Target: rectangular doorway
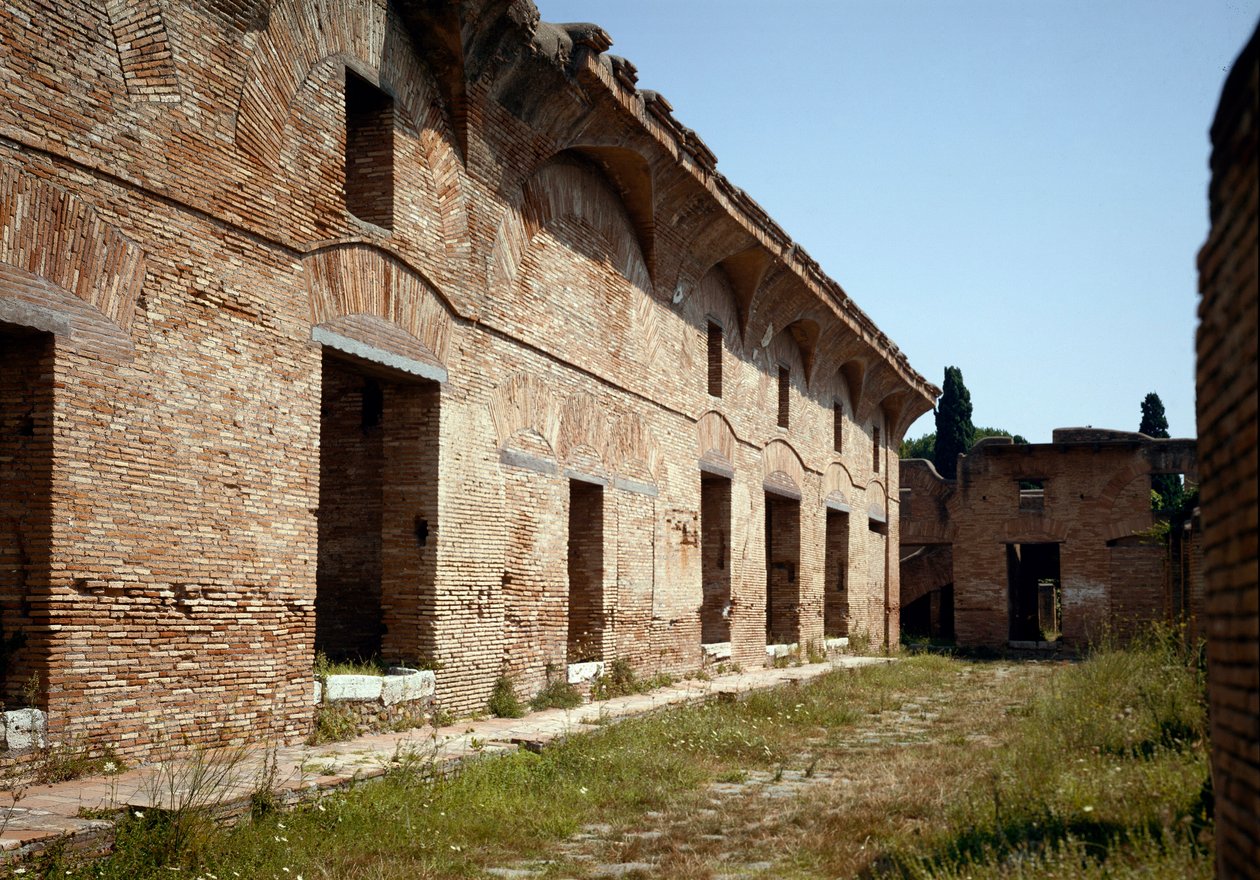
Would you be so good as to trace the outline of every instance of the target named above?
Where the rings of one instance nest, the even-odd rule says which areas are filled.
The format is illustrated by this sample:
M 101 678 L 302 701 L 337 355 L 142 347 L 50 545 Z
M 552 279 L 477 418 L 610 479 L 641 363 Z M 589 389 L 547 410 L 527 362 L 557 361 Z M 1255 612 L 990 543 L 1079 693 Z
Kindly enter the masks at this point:
M 23 691 L 36 675 L 44 685 L 48 680 L 49 635 L 46 627 L 33 629 L 29 611 L 33 591 L 48 588 L 51 530 L 50 505 L 53 453 L 53 371 L 54 343 L 52 335 L 0 323 L 0 680 L 3 686 L 0 701 L 9 707 L 23 705 Z
M 824 601 L 824 635 L 829 638 L 847 636 L 849 627 L 848 581 L 849 551 L 849 513 L 829 509 L 826 514 Z
M 1006 544 L 1008 576 L 1009 636 L 1010 641 L 1055 641 L 1061 632 L 1060 551 L 1058 543 Z
M 766 601 L 766 644 L 789 644 L 799 641 L 800 586 L 799 578 L 800 556 L 800 501 L 793 498 L 767 493 L 765 499 Z
M 571 663 L 603 660 L 604 613 L 603 602 L 604 559 L 604 490 L 600 484 L 570 479 L 567 553 L 568 591 L 568 637 L 567 660 Z
M 717 644 L 730 642 L 731 590 L 730 556 L 731 552 L 731 481 L 721 476 L 705 473 L 701 477 L 701 505 L 700 528 L 703 592 L 701 610 L 701 640 L 703 644 Z
M 390 663 L 421 663 L 434 657 L 433 612 L 436 569 L 435 535 L 437 511 L 440 385 L 324 352 L 322 371 L 315 649 L 335 660 L 379 658 Z

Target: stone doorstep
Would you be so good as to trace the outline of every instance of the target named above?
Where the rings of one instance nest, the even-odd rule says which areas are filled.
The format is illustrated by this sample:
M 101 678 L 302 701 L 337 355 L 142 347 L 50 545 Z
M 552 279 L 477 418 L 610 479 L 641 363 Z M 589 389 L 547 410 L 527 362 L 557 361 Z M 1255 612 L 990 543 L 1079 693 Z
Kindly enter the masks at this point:
M 440 775 L 454 772 L 464 761 L 517 748 L 539 751 L 571 734 L 586 717 L 609 723 L 649 712 L 664 706 L 726 693 L 742 694 L 809 679 L 835 668 L 894 662 L 886 658 L 843 657 L 824 664 L 812 664 L 790 669 L 761 669 L 719 676 L 699 689 L 694 682 L 683 682 L 650 694 L 586 705 L 576 710 L 548 710 L 515 720 L 506 729 L 501 719 L 462 722 L 418 736 L 416 732 L 368 735 L 353 741 L 320 747 L 290 746 L 275 750 L 279 777 L 274 788 L 285 805 L 311 800 L 387 774 L 400 750 L 413 744 Z M 162 809 L 162 798 L 149 795 L 155 788 L 152 780 L 163 768 L 151 765 L 110 777 L 99 777 L 42 786 L 17 805 L 0 808 L 4 831 L 0 838 L 0 868 L 13 859 L 38 852 L 55 841 L 65 840 L 70 849 L 96 854 L 106 852 L 111 842 L 113 823 L 106 819 L 87 820 L 77 816 L 79 808 Z M 225 799 L 215 804 L 211 813 L 223 821 L 232 822 L 249 813 L 252 793 L 257 789 L 262 757 L 245 760 L 240 769 L 221 789 Z M 102 790 L 114 793 L 114 803 L 105 805 Z M 39 809 L 24 809 L 27 803 L 39 803 Z
M 766 644 L 766 654 L 770 657 L 775 658 L 791 656 L 799 650 L 799 643 L 792 643 L 788 644 Z
M 38 709 L 27 708 L 0 712 L 0 747 L 13 751 L 24 750 L 43 746 L 46 729 L 46 717 L 44 712 Z
M 322 685 L 317 680 L 315 691 L 316 703 L 323 701 L 331 702 L 346 701 L 379 702 L 386 706 L 433 697 L 436 689 L 436 674 L 429 669 L 381 676 L 369 675 L 328 675 Z
M 730 642 L 711 643 L 702 645 L 702 650 L 706 658 L 719 661 L 724 660 L 729 660 L 732 655 L 732 646 Z
M 604 673 L 604 661 L 590 661 L 586 662 L 569 664 L 567 670 L 567 680 L 569 684 L 578 684 L 590 681 Z

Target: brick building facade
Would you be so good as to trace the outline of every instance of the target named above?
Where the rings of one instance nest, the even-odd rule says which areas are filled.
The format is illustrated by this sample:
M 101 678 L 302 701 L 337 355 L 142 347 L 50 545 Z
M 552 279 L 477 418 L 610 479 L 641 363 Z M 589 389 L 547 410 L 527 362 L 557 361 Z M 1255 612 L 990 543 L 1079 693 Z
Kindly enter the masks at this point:
M 482 709 L 497 675 L 509 673 L 527 695 L 568 662 L 625 658 L 641 671 L 698 669 L 704 642 L 726 642 L 736 663 L 764 664 L 767 639 L 805 644 L 831 633 L 869 633 L 876 646 L 897 640 L 897 441 L 938 393 L 840 289 L 750 198 L 715 171 L 715 157 L 658 94 L 637 89 L 635 71 L 597 26 L 545 24 L 528 0 L 473 0 L 460 4 L 366 0 L 224 0 L 42 3 L 17 0 L 0 10 L 0 613 L 5 699 L 13 706 L 35 676 L 51 734 L 142 755 L 160 742 L 305 737 L 311 725 L 314 651 L 436 665 L 439 703 L 456 713 Z
M 1257 544 L 1257 339 L 1257 216 L 1260 211 L 1257 128 L 1260 123 L 1260 28 L 1236 61 L 1225 85 L 1211 132 L 1210 234 L 1199 256 L 1200 323 L 1197 335 L 1197 415 L 1202 473 L 1201 506 L 1205 540 L 1206 618 L 1213 777 L 1216 806 L 1217 874 L 1221 877 L 1260 877 L 1260 623 Z
M 1190 484 L 1198 481 L 1194 440 L 1156 440 L 1137 433 L 1076 428 L 1054 430 L 1052 444 L 1015 444 L 1008 438 L 986 438 L 959 459 L 957 480 L 944 480 L 927 460 L 901 461 L 901 602 L 907 625 L 936 634 L 952 634 L 960 645 L 998 648 L 1060 641 L 1064 647 L 1080 647 L 1105 632 L 1123 638 L 1143 621 L 1182 618 L 1195 627 L 1203 599 L 1199 560 L 1200 541 L 1192 519 L 1176 522 L 1166 537 L 1154 530 L 1156 515 L 1152 508 L 1152 477 L 1179 474 Z

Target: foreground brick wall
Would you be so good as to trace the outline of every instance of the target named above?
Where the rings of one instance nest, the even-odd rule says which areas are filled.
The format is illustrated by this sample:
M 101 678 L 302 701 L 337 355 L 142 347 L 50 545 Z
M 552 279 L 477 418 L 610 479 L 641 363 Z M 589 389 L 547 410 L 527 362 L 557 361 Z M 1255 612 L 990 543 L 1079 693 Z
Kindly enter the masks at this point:
M 29 635 L 13 675 L 38 670 L 52 735 L 141 756 L 168 742 L 302 737 L 311 725 L 312 660 L 317 643 L 347 655 L 376 645 L 386 658 L 436 666 L 439 702 L 453 713 L 480 710 L 500 673 L 530 694 L 569 659 L 571 524 L 596 521 L 571 504 L 571 480 L 600 488 L 602 528 L 589 530 L 604 659 L 625 658 L 642 672 L 695 670 L 702 662 L 701 606 L 714 563 L 701 526 L 701 472 L 730 480 L 730 525 L 709 539 L 727 542 L 732 659 L 746 666 L 766 663 L 766 489 L 800 499 L 793 615 L 783 635 L 801 643 L 822 639 L 827 506 L 850 513 L 847 628 L 880 646 L 896 640 L 897 473 L 888 471 L 889 451 L 936 393 L 838 286 L 750 199 L 715 171 L 713 154 L 616 58 L 598 27 L 548 25 L 528 2 L 183 4 L 17 1 L 0 11 L 0 332 L 6 358 L 32 364 L 20 335 L 37 330 L 55 340 L 39 362 L 52 466 L 45 478 L 27 475 L 29 454 L 4 463 L 0 511 L 47 511 L 34 533 L 47 565 L 5 563 L 3 622 Z M 722 326 L 722 394 L 709 394 L 709 323 Z M 380 425 L 363 420 L 367 376 L 380 384 Z M 779 426 L 779 370 L 788 370 L 788 427 Z M 26 405 L 5 389 L 3 419 Z M 844 448 L 834 449 L 837 406 Z
M 1226 82 L 1212 129 L 1210 202 L 1211 232 L 1199 256 L 1200 322 L 1197 337 L 1197 413 L 1202 471 L 1201 521 L 1204 539 L 1203 564 L 1205 578 L 1213 777 L 1216 801 L 1217 874 L 1222 877 L 1260 877 L 1260 628 L 1257 577 L 1257 378 L 1257 193 L 1260 182 L 1257 175 L 1257 104 L 1260 93 L 1260 34 L 1257 30 L 1237 60 Z
M 1016 445 L 1001 438 L 983 440 L 959 460 L 958 481 L 943 480 L 927 462 L 902 461 L 905 514 L 902 518 L 903 602 L 918 600 L 953 583 L 955 637 L 960 645 L 1002 648 L 1011 640 L 1036 640 L 1025 631 L 1012 636 L 1009 547 L 1030 545 L 1057 545 L 1063 642 L 1080 647 L 1107 634 L 1125 639 L 1146 621 L 1172 619 L 1173 578 L 1180 573 L 1163 541 L 1143 534 L 1155 524 L 1150 498 L 1152 474 L 1178 473 L 1195 483 L 1198 471 L 1193 440 L 1155 440 L 1139 434 L 1093 429 L 1058 429 L 1051 444 Z M 1202 614 L 1191 585 L 1187 611 L 1191 621 Z M 1041 481 L 1042 492 L 1020 492 L 1021 481 Z M 1034 559 L 1048 558 L 1042 550 L 1033 550 Z M 1025 610 L 1031 615 L 1035 604 L 1030 596 Z

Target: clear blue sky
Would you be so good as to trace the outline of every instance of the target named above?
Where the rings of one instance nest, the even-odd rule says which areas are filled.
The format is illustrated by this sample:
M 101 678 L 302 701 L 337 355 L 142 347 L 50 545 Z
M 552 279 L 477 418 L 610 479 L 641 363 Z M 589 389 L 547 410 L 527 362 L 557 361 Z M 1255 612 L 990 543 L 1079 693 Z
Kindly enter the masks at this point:
M 1048 442 L 1053 427 L 1079 425 L 1137 430 L 1142 397 L 1153 389 L 1164 399 L 1173 436 L 1194 436 L 1193 336 L 1197 298 L 1196 253 L 1207 235 L 1208 130 L 1225 75 L 1260 18 L 1260 0 L 918 0 L 767 2 L 760 0 L 538 0 L 544 20 L 598 22 L 639 70 L 639 86 L 665 94 L 680 121 L 696 130 L 718 157 L 720 170 L 762 204 L 906 353 L 914 367 L 939 386 L 945 365 L 959 365 L 972 396 L 975 422 Z M 934 430 L 931 412 L 911 427 L 908 437 Z

